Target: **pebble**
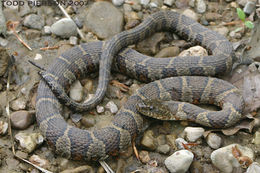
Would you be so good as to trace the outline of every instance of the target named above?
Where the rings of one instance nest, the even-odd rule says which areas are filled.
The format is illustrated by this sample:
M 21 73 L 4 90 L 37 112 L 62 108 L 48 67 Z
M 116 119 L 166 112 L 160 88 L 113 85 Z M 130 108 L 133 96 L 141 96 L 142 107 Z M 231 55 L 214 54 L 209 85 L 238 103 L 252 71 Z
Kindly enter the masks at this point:
M 170 146 L 167 144 L 163 144 L 165 145 L 160 145 L 157 147 L 157 151 L 162 154 L 168 154 L 170 151 Z
M 229 31 L 229 29 L 228 28 L 223 26 L 223 27 L 212 28 L 213 30 L 224 36 L 227 36 Z
M 141 5 L 146 6 L 150 3 L 150 0 L 140 0 Z
M 19 98 L 11 102 L 11 108 L 16 111 L 20 110 L 24 110 L 26 107 L 26 101 L 23 97 L 19 97 Z
M 149 130 L 147 130 L 144 134 L 142 139 L 141 141 L 141 145 L 150 150 L 155 150 L 156 148 L 155 140 L 153 131 Z
M 10 57 L 6 49 L 1 47 L 0 48 L 0 76 L 3 76 L 6 72 L 8 67 L 8 63 L 10 59 Z
M 53 32 L 51 32 L 51 27 L 49 26 L 44 26 L 43 33 L 43 34 L 48 35 L 49 35 Z
M 96 105 L 98 106 L 96 107 L 97 113 L 103 113 L 105 110 L 103 106 Z
M 15 139 L 19 141 L 20 146 L 26 151 L 24 152 L 30 153 L 35 150 L 35 149 L 38 145 L 42 144 L 44 140 L 43 136 L 39 133 L 29 133 L 19 132 L 19 133 L 15 135 Z
M 159 51 L 154 57 L 174 57 L 178 55 L 180 51 L 179 47 L 173 46 L 169 47 L 167 47 Z
M 249 0 L 236 0 L 236 1 L 240 6 L 244 7 L 248 1 Z
M 178 151 L 177 151 L 167 158 L 166 159 L 164 163 L 168 170 L 172 173 L 183 173 L 187 172 L 192 162 L 194 157 L 193 153 L 187 150 L 180 150 Z
M 1 37 L 0 38 L 0 46 L 5 47 L 8 45 L 9 41 Z
M 83 97 L 83 88 L 79 80 L 78 80 L 73 83 L 69 92 L 70 98 L 74 100 L 75 101 L 79 102 L 82 101 Z
M 171 147 L 175 149 L 176 147 L 176 142 L 175 144 L 176 136 L 175 134 L 168 134 L 170 135 L 166 135 L 166 140 L 167 142 Z
M 196 14 L 193 10 L 189 9 L 185 9 L 182 14 L 193 19 L 193 20 L 198 21 L 199 17 L 198 18 L 197 12 Z
M 252 143 L 257 144 L 255 145 L 259 145 L 260 143 L 260 132 L 258 131 L 256 131 L 254 135 L 254 137 L 252 141 Z
M 126 1 L 124 0 L 112 0 L 112 3 L 116 6 L 120 6 Z
M 164 0 L 163 4 L 168 6 L 171 7 L 175 1 L 176 0 Z
M 41 60 L 42 59 L 42 55 L 37 53 L 34 58 L 34 60 Z
M 191 47 L 188 49 L 183 51 L 178 55 L 181 56 L 207 56 L 208 54 L 207 50 L 204 48 L 200 46 L 193 46 L 195 47 Z
M 181 138 L 177 138 L 175 141 L 175 143 L 178 149 L 185 149 L 183 145 L 184 144 L 188 144 L 188 143 L 185 139 Z
M 75 113 L 70 116 L 70 117 L 72 121 L 72 122 L 77 123 L 82 119 L 82 114 L 76 113 Z
M 205 4 L 204 0 L 197 0 L 196 3 L 196 11 L 199 13 L 204 13 L 206 10 L 206 2 Z
M 103 1 L 98 1 L 100 2 L 95 2 L 88 10 L 88 12 L 84 22 L 85 27 L 90 30 L 98 36 L 99 38 L 104 39 L 114 36 L 116 34 L 121 32 L 123 28 L 124 18 L 123 20 L 123 15 L 120 10 L 114 7 L 111 3 Z
M 43 18 L 40 16 L 35 14 L 31 14 L 27 16 L 26 16 L 24 20 L 23 25 L 30 28 L 35 29 L 41 30 L 45 23 Z
M 35 118 L 34 114 L 27 111 L 17 111 L 15 112 L 14 112 L 10 115 L 11 125 L 13 128 L 23 130 L 27 128 L 34 122 Z
M 81 120 L 81 124 L 85 127 L 87 128 L 92 127 L 96 124 L 94 123 L 96 123 L 94 118 L 92 117 L 87 117 L 89 118 L 83 117 Z
M 29 161 L 36 165 L 46 169 L 47 168 L 49 167 L 49 161 L 45 159 L 40 158 L 40 156 L 33 154 L 35 155 L 32 155 L 29 159 Z
M 250 14 L 255 11 L 256 3 L 251 1 L 248 1 L 244 7 L 243 10 L 245 13 L 249 15 Z
M 242 156 L 248 156 L 252 161 L 254 158 L 254 152 L 250 148 L 242 146 L 238 144 L 232 144 L 218 149 L 212 152 L 210 157 L 212 162 L 216 168 L 217 167 L 221 172 L 226 173 L 230 173 L 232 172 L 234 168 L 236 168 L 240 167 L 240 165 L 238 161 L 234 156 L 232 153 L 232 148 L 236 146 L 237 146 L 238 150 L 240 150 Z
M 77 34 L 77 27 L 73 20 L 68 18 L 63 18 L 59 20 L 58 21 L 51 25 L 51 32 L 54 34 L 63 38 L 69 38 L 71 36 L 76 36 Z
M 209 22 L 213 22 L 217 20 L 222 18 L 223 16 L 217 13 L 211 12 L 207 12 L 205 16 L 205 19 Z
M 256 162 L 253 162 L 248 168 L 246 172 L 247 173 L 259 173 L 260 171 L 260 164 Z
M 134 83 L 134 84 L 131 85 L 129 89 L 129 94 L 131 95 L 135 94 L 140 87 L 140 85 Z
M 220 148 L 220 147 L 222 143 L 222 138 L 220 137 L 215 133 L 211 133 L 207 136 L 206 141 L 207 143 L 211 148 L 216 149 Z
M 77 37 L 73 36 L 72 35 L 69 39 L 70 44 L 73 45 L 77 45 L 78 39 Z
M 117 113 L 118 109 L 117 105 L 112 101 L 109 101 L 106 105 L 105 107 L 110 110 L 110 112 L 114 114 Z
M 141 162 L 145 164 L 149 162 L 151 160 L 149 155 L 148 151 L 146 151 L 142 150 L 141 152 L 140 150 L 139 157 Z
M 200 138 L 201 136 L 202 138 L 202 136 L 205 131 L 203 128 L 199 127 L 187 127 L 184 129 L 184 133 L 186 137 L 186 139 L 190 142 L 194 142 Z
M 7 134 L 8 130 L 8 123 L 3 121 L 0 121 L 0 135 L 4 135 Z

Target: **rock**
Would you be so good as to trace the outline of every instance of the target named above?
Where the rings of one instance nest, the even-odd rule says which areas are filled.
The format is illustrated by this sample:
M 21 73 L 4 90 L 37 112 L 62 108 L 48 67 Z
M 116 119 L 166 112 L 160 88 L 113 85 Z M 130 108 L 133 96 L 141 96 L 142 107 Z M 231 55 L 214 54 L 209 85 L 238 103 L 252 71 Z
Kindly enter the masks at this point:
M 96 107 L 97 113 L 103 113 L 105 110 L 103 106 L 96 105 L 98 106 Z
M 184 133 L 186 137 L 189 142 L 194 142 L 201 137 L 202 137 L 202 136 L 205 131 L 203 128 L 199 127 L 187 127 L 184 129 Z
M 196 21 L 198 21 L 199 17 L 198 18 L 197 12 L 196 14 L 193 10 L 189 9 L 185 9 L 182 13 L 184 15 L 191 18 Z
M 185 149 L 183 145 L 184 144 L 188 144 L 188 142 L 182 138 L 177 138 L 175 141 L 175 143 L 178 149 Z
M 35 29 L 41 30 L 45 23 L 44 20 L 45 19 L 40 16 L 35 14 L 31 14 L 27 16 L 26 16 L 24 20 L 23 25 L 30 28 Z
M 249 15 L 250 14 L 255 11 L 256 3 L 252 1 L 248 1 L 244 7 L 243 10 L 245 13 Z
M 69 94 L 71 99 L 73 99 L 73 100 L 78 102 L 82 101 L 83 97 L 83 88 L 79 80 L 78 80 L 74 82 L 71 87 Z
M 0 37 L 0 46 L 5 47 L 8 45 L 9 41 L 5 39 Z
M 91 92 L 93 89 L 93 81 L 89 79 L 87 79 L 84 85 L 84 88 L 89 92 Z
M 207 12 L 205 16 L 205 18 L 208 22 L 212 22 L 213 20 L 213 22 L 217 20 L 222 18 L 223 16 L 217 13 L 211 12 Z
M 10 105 L 12 109 L 16 111 L 20 110 L 24 110 L 26 107 L 26 101 L 23 97 L 19 97 L 19 98 L 13 101 L 12 101 Z
M 249 0 L 236 0 L 236 1 L 240 6 L 244 7 L 248 1 Z
M 51 32 L 51 27 L 49 26 L 44 26 L 43 34 L 48 35 L 49 35 L 53 32 Z
M 252 141 L 252 143 L 257 144 L 255 145 L 259 145 L 260 143 L 260 132 L 258 131 L 256 131 L 254 135 L 254 137 Z
M 205 4 L 204 0 L 197 0 L 196 3 L 196 11 L 199 13 L 204 13 L 206 10 L 206 2 Z
M 113 36 L 118 33 L 122 31 L 123 25 L 123 15 L 118 9 L 114 7 L 111 3 L 103 1 L 98 1 L 100 2 L 95 2 L 90 8 L 88 11 L 84 25 L 90 30 L 98 36 L 98 37 L 102 39 L 106 39 Z
M 168 134 L 170 135 L 166 135 L 166 139 L 167 143 L 172 147 L 170 148 L 174 148 L 175 150 L 176 146 L 176 142 L 175 144 L 176 136 L 175 134 Z
M 8 123 L 3 121 L 0 121 L 0 135 L 4 135 L 7 134 L 8 130 Z
M 1 47 L 0 48 L 0 77 L 4 75 L 6 73 L 8 66 L 8 64 L 11 58 L 10 57 L 6 49 Z
M 140 0 L 141 5 L 146 6 L 150 3 L 150 0 Z
M 71 114 L 70 119 L 71 117 L 72 122 L 77 123 L 82 119 L 82 115 L 78 113 L 73 113 L 75 114 Z
M 77 173 L 90 172 L 90 173 L 94 172 L 93 168 L 91 166 L 85 165 L 84 166 L 80 166 L 72 169 L 68 169 L 61 172 L 59 173 Z M 98 170 L 97 172 L 99 173 Z
M 34 60 L 41 60 L 42 59 L 42 55 L 40 54 L 36 54 L 34 58 Z
M 13 128 L 23 130 L 27 128 L 34 122 L 35 118 L 34 114 L 27 111 L 17 111 L 15 112 L 14 112 L 10 115 L 11 125 Z
M 173 46 L 171 47 L 167 47 L 158 52 L 155 56 L 156 57 L 174 57 L 178 55 L 180 51 L 179 47 Z
M 187 172 L 192 162 L 194 157 L 193 153 L 187 150 L 181 150 L 177 151 L 173 154 L 167 158 L 166 159 L 164 163 L 168 170 L 172 173 L 183 173 Z
M 213 30 L 226 37 L 228 35 L 229 29 L 226 27 L 218 27 L 216 28 L 212 28 Z
M 37 146 L 43 143 L 44 138 L 43 137 L 40 133 L 32 133 L 28 134 L 30 133 L 19 132 L 19 133 L 15 135 L 15 139 L 19 141 L 20 145 L 25 151 L 26 152 L 31 153 L 36 147 Z
M 236 168 L 240 167 L 240 165 L 238 161 L 234 156 L 232 153 L 232 148 L 236 146 L 239 151 L 240 151 L 242 156 L 246 156 L 250 158 L 252 161 L 254 158 L 254 153 L 251 148 L 240 146 L 242 145 L 236 144 L 232 144 L 225 147 L 220 148 L 212 152 L 210 157 L 212 162 L 216 168 L 217 167 L 221 172 L 226 173 L 230 173 L 232 172 L 234 168 Z
M 73 36 L 72 35 L 69 39 L 70 44 L 73 45 L 77 45 L 78 39 L 77 37 Z
M 126 1 L 124 0 L 112 0 L 112 3 L 116 6 L 120 6 Z
M 35 155 L 32 155 L 29 159 L 29 161 L 36 165 L 42 167 L 40 168 L 45 168 L 45 169 L 49 167 L 49 161 L 41 158 L 37 155 L 33 154 Z
M 200 46 L 193 46 L 195 47 L 191 47 L 188 49 L 183 51 L 178 55 L 181 56 L 207 56 L 208 54 L 206 49 Z
M 54 34 L 63 38 L 69 38 L 71 36 L 76 36 L 77 34 L 77 27 L 73 20 L 68 18 L 64 18 L 59 20 L 58 21 L 51 25 L 51 32 Z
M 260 164 L 256 162 L 253 162 L 248 168 L 246 172 L 247 173 L 259 173 L 260 171 Z
M 153 135 L 154 135 L 153 132 L 154 131 L 149 130 L 145 132 L 141 141 L 141 145 L 147 148 L 147 149 L 154 150 L 156 149 L 155 139 Z
M 6 24 L 6 18 L 5 20 L 6 13 L 4 16 L 2 6 L 3 4 L 1 0 L 0 5 L 0 34 L 4 35 L 5 37 L 6 35 L 6 27 L 7 29 Z
M 28 29 L 26 30 L 25 31 L 25 35 L 28 40 L 32 40 L 32 39 L 36 40 L 40 40 L 39 39 L 41 35 L 41 31 L 40 31 L 33 29 Z
M 117 113 L 118 109 L 117 105 L 112 101 L 109 101 L 106 105 L 105 107 L 110 110 L 110 112 L 114 114 Z
M 165 145 L 160 145 L 157 147 L 157 151 L 160 153 L 164 154 L 168 154 L 170 151 L 170 146 L 167 144 L 163 144 Z
M 217 134 L 213 133 L 211 133 L 207 136 L 206 140 L 207 144 L 212 148 L 214 149 L 218 149 L 221 145 L 222 141 L 221 136 L 220 138 Z
M 140 150 L 139 157 L 141 162 L 145 164 L 149 162 L 151 160 L 148 152 L 143 150 L 141 152 Z
M 171 7 L 175 1 L 176 0 L 164 0 L 163 4 L 168 6 Z
M 129 89 L 129 94 L 131 95 L 135 94 L 140 87 L 138 84 L 132 84 Z
M 95 125 L 95 119 L 92 117 L 87 117 L 89 118 L 83 117 L 81 120 L 81 124 L 85 127 L 87 128 L 92 127 Z
M 24 17 L 26 15 L 30 14 L 31 10 L 28 4 L 29 3 L 24 3 L 23 5 L 19 6 L 19 12 L 20 16 Z

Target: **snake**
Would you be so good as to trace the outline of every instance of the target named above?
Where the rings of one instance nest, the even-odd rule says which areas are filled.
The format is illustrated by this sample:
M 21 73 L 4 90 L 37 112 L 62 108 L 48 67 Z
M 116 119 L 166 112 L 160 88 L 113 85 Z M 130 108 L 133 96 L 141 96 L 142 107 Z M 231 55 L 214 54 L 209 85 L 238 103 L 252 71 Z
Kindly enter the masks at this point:
M 186 16 L 173 11 L 159 11 L 149 16 L 138 26 L 130 30 L 124 31 L 116 35 L 107 41 L 100 41 L 80 44 L 68 50 L 56 58 L 46 71 L 41 72 L 42 78 L 38 86 L 36 102 L 36 117 L 39 128 L 49 146 L 62 156 L 68 158 L 75 160 L 104 160 L 111 155 L 117 155 L 125 150 L 142 130 L 143 126 L 143 118 L 140 112 L 140 108 L 153 107 L 150 105 L 146 106 L 146 99 L 154 99 L 183 101 L 183 104 L 178 104 L 177 108 L 179 113 L 174 117 L 177 119 L 185 119 L 190 120 L 202 125 L 214 128 L 225 128 L 233 125 L 242 118 L 244 103 L 243 99 L 238 89 L 234 86 L 220 79 L 209 77 L 210 76 L 222 75 L 231 71 L 232 65 L 236 59 L 231 43 L 223 36 L 203 26 Z M 125 74 L 143 82 L 150 82 L 139 89 L 136 93 L 132 95 L 116 114 L 111 122 L 105 127 L 92 130 L 80 129 L 68 124 L 62 116 L 63 104 L 76 110 L 81 111 L 90 109 L 100 102 L 100 98 L 94 98 L 94 101 L 83 103 L 84 104 L 74 102 L 67 96 L 66 92 L 71 84 L 77 79 L 83 78 L 92 73 L 99 71 L 99 83 L 95 96 L 102 96 L 106 89 L 111 69 L 114 71 Z M 130 48 L 124 48 L 128 45 L 140 41 L 157 31 L 174 31 L 187 40 L 203 46 L 207 48 L 211 55 L 207 56 L 191 56 L 183 57 L 179 56 L 171 58 L 153 58 L 142 54 Z M 194 106 L 190 106 L 185 102 L 194 103 L 205 103 L 214 104 L 222 108 L 222 111 L 212 112 L 206 111 Z

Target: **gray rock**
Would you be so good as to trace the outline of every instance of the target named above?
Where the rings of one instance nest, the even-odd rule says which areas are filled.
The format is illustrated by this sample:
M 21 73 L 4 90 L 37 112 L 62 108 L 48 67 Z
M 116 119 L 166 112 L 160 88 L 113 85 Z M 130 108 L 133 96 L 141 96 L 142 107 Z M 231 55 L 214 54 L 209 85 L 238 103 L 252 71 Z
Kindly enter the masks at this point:
M 0 47 L 0 76 L 3 76 L 6 72 L 8 67 L 8 63 L 10 59 L 10 57 L 8 53 L 6 48 L 4 48 Z
M 112 3 L 116 6 L 120 6 L 126 1 L 124 0 L 112 0 Z
M 3 135 L 7 134 L 8 130 L 8 123 L 3 121 L 0 121 L 0 136 Z
M 73 36 L 72 35 L 69 39 L 70 44 L 73 45 L 77 45 L 78 39 L 77 37 Z
M 0 46 L 5 47 L 7 46 L 9 42 L 7 42 L 9 41 L 1 37 L 0 38 Z
M 158 152 L 164 154 L 166 154 L 170 152 L 170 146 L 167 144 L 163 144 L 165 145 L 159 145 L 157 148 Z
M 171 7 L 175 1 L 176 0 L 164 0 L 163 4 L 168 6 Z
M 117 105 L 112 101 L 109 101 L 106 105 L 105 107 L 110 110 L 110 112 L 114 114 L 117 113 L 118 109 Z
M 156 57 L 174 57 L 178 55 L 180 51 L 180 50 L 179 48 L 175 46 L 170 46 L 172 47 L 167 47 L 159 51 L 155 56 Z
M 20 9 L 19 8 L 19 13 L 22 17 L 29 14 L 31 11 L 30 7 L 29 7 L 28 3 L 25 3 L 19 7 Z
M 38 15 L 34 14 L 29 14 L 31 15 L 26 16 L 24 20 L 23 25 L 30 28 L 35 29 L 41 30 L 45 23 L 44 20 L 44 18 Z
M 256 3 L 251 1 L 248 1 L 244 7 L 243 10 L 246 14 L 250 14 L 255 11 L 256 5 Z
M 76 113 L 71 115 L 70 116 L 70 117 L 72 121 L 72 122 L 77 123 L 82 119 L 82 114 Z
M 257 144 L 255 145 L 259 145 L 260 143 L 260 132 L 258 131 L 256 131 L 254 135 L 254 137 L 252 141 L 252 143 Z
M 224 36 L 227 36 L 228 35 L 229 29 L 228 28 L 223 26 L 224 27 L 221 27 L 213 28 L 213 30 Z
M 140 0 L 141 5 L 146 6 L 150 3 L 150 0 Z
M 175 143 L 178 149 L 185 149 L 183 145 L 184 144 L 188 144 L 188 142 L 182 138 L 177 138 L 175 141 Z
M 240 165 L 237 159 L 238 158 L 235 158 L 232 152 L 232 148 L 235 147 L 236 147 L 241 151 L 241 155 L 243 156 L 247 156 L 248 157 L 252 160 L 254 159 L 254 153 L 251 148 L 240 146 L 242 145 L 236 144 L 232 144 L 225 147 L 220 148 L 212 152 L 210 157 L 212 162 L 216 168 L 217 167 L 221 172 L 226 173 L 230 173 L 232 172 L 234 168 L 236 168 L 240 167 Z
M 71 36 L 76 36 L 77 34 L 77 27 L 73 20 L 68 18 L 64 18 L 62 19 L 61 19 L 53 24 L 52 24 L 51 28 L 51 32 L 56 35 L 64 38 L 69 38 Z
M 198 21 L 199 17 L 198 18 L 197 12 L 196 14 L 193 10 L 189 9 L 185 9 L 182 14 L 193 19 L 193 20 Z
M 51 34 L 52 32 L 51 31 L 51 27 L 49 26 L 44 26 L 44 28 L 43 33 L 47 35 Z
M 19 132 L 19 133 L 15 135 L 15 139 L 19 141 L 20 146 L 26 151 L 24 152 L 30 153 L 39 145 L 43 143 L 44 138 L 43 137 L 40 133 L 29 133 Z
M 83 117 L 81 120 L 81 124 L 85 127 L 87 128 L 92 127 L 95 125 L 95 119 L 92 117 L 87 117 L 89 118 Z
M 239 5 L 244 7 L 248 1 L 249 0 L 236 0 L 236 1 Z
M 222 141 L 222 138 L 218 136 L 218 135 L 214 133 L 210 133 L 207 137 L 206 140 L 207 144 L 212 148 L 214 149 L 218 149 L 221 145 Z
M 11 102 L 11 104 L 10 104 L 12 109 L 16 111 L 20 110 L 24 110 L 26 107 L 26 100 L 22 97 L 19 98 Z
M 95 2 L 88 11 L 86 18 L 84 22 L 85 26 L 98 36 L 99 38 L 104 39 L 111 37 L 116 34 L 122 31 L 123 25 L 123 14 L 109 2 L 99 1 L 100 2 Z
M 206 2 L 205 4 L 204 0 L 197 0 L 196 3 L 196 11 L 199 13 L 204 13 L 206 10 Z
M 153 150 L 157 149 L 156 148 L 155 140 L 154 136 L 153 131 L 149 130 L 145 132 L 141 141 L 141 145 L 148 149 Z
M 69 94 L 72 99 L 78 102 L 82 101 L 83 97 L 83 88 L 80 82 L 78 80 L 74 82 L 71 87 Z
M 202 136 L 205 131 L 203 128 L 199 127 L 187 127 L 184 129 L 184 133 L 186 137 L 189 142 L 194 142 L 201 137 L 202 137 Z
M 260 164 L 256 162 L 253 162 L 248 168 L 246 172 L 247 173 L 259 173 L 260 171 Z
M 192 162 L 194 157 L 193 153 L 187 150 L 179 150 L 181 151 L 177 151 L 173 154 L 167 158 L 166 159 L 164 163 L 168 170 L 172 173 L 183 173 L 187 172 Z
M 34 114 L 27 111 L 17 111 L 15 112 L 14 112 L 10 115 L 11 125 L 13 128 L 23 130 L 27 128 L 34 122 L 35 118 Z

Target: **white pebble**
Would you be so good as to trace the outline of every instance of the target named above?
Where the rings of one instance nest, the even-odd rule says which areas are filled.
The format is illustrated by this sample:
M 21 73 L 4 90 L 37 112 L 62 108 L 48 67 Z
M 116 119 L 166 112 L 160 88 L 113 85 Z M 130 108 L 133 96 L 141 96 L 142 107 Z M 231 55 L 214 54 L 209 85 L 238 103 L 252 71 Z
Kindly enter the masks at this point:
M 19 133 L 15 135 L 15 139 L 19 141 L 20 145 L 26 152 L 31 153 L 36 147 L 37 146 L 43 143 L 44 138 L 43 137 L 40 133 L 29 133 L 19 132 Z
M 202 137 L 202 136 L 205 131 L 203 128 L 199 127 L 187 127 L 184 129 L 184 133 L 186 137 L 189 142 L 194 142 L 201 137 Z
M 96 105 L 98 106 L 96 107 L 97 113 L 103 113 L 105 110 L 103 106 Z
M 51 31 L 51 27 L 49 26 L 44 26 L 44 34 L 47 34 L 45 35 L 49 34 L 53 33 Z
M 112 0 L 112 3 L 116 6 L 120 6 L 126 1 L 124 0 Z
M 200 13 L 204 13 L 206 10 L 206 2 L 205 4 L 204 0 L 197 0 L 196 7 L 197 12 Z
M 77 45 L 78 39 L 76 36 L 71 36 L 69 39 L 70 44 L 73 45 Z
M 8 127 L 8 123 L 3 121 L 0 121 L 0 135 L 5 135 L 7 132 Z
M 259 173 L 260 171 L 260 164 L 256 162 L 253 162 L 248 168 L 246 172 L 247 173 Z
M 163 4 L 171 7 L 175 1 L 176 0 L 164 0 Z
M 221 136 L 220 138 L 217 134 L 213 133 L 210 133 L 207 137 L 206 139 L 207 143 L 210 147 L 214 149 L 218 149 L 221 145 L 222 141 Z
M 74 82 L 71 87 L 69 94 L 71 99 L 72 99 L 78 102 L 82 101 L 83 97 L 83 88 L 80 82 L 78 80 Z
M 36 54 L 34 60 L 41 60 L 42 59 L 42 55 L 40 54 Z
M 194 157 L 193 153 L 187 150 L 179 150 L 181 151 L 177 151 L 173 154 L 167 158 L 166 159 L 164 163 L 168 170 L 172 173 L 183 173 L 187 172 L 192 162 Z
M 150 2 L 150 0 L 140 0 L 141 5 L 147 6 Z
M 113 101 L 109 101 L 106 105 L 106 108 L 110 110 L 110 112 L 114 114 L 118 111 L 118 107 L 117 106 Z
M 178 149 L 185 149 L 183 145 L 184 144 L 188 144 L 188 142 L 182 138 L 177 138 L 175 141 L 175 143 Z

